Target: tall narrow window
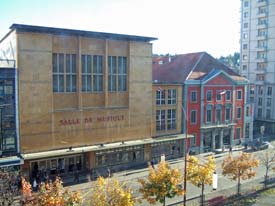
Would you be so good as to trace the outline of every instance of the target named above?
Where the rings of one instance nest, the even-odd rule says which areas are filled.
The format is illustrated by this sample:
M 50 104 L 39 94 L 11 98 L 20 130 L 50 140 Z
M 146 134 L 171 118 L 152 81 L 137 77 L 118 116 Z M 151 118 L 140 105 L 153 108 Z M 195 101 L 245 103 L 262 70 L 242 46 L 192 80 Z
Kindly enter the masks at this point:
M 207 101 L 212 101 L 212 91 L 207 91 L 206 97 L 207 99 Z
M 207 109 L 206 112 L 206 122 L 208 123 L 212 122 L 212 110 L 211 109 Z
M 190 146 L 192 147 L 196 146 L 196 133 L 195 135 L 194 133 L 192 138 L 190 138 Z
M 118 91 L 126 91 L 127 89 L 127 66 L 126 57 L 118 57 Z
M 226 92 L 226 100 L 229 101 L 231 100 L 231 92 L 232 91 L 228 90 Z
M 258 100 L 258 106 L 262 106 L 262 97 L 259 97 Z
M 76 55 L 74 54 L 66 54 L 66 92 L 76 92 Z
M 231 118 L 231 108 L 227 107 L 229 108 L 226 108 L 225 113 L 225 120 L 229 121 Z
M 241 137 L 241 128 L 236 128 L 236 139 L 240 139 Z
M 249 117 L 250 116 L 250 112 L 248 111 L 250 111 L 250 107 L 248 105 L 246 108 L 246 117 Z
M 196 119 L 197 111 L 196 110 L 192 110 L 191 113 L 191 119 L 190 117 L 191 124 L 196 124 L 197 120 Z
M 221 122 L 221 110 L 222 109 L 218 108 L 216 110 L 216 122 L 219 123 Z
M 167 97 L 168 101 L 168 105 L 175 105 L 176 104 L 177 90 L 175 89 L 168 89 L 168 99 Z
M 237 92 L 237 98 L 238 100 L 242 100 L 242 92 L 243 91 L 239 90 Z
M 165 120 L 165 110 L 157 110 L 156 113 L 156 129 L 157 131 L 161 131 L 166 129 Z
M 267 95 L 270 96 L 272 95 L 272 87 L 267 87 Z
M 239 107 L 237 109 L 237 118 L 240 119 L 242 115 L 242 109 L 243 108 Z
M 127 59 L 128 58 L 119 56 L 120 57 L 113 56 L 109 56 L 108 59 L 108 90 L 111 91 L 126 91 L 127 89 Z
M 111 91 L 116 91 L 117 89 L 116 85 L 117 79 L 117 57 L 115 56 L 109 56 L 108 59 L 108 90 Z
M 53 54 L 53 60 L 52 58 L 53 64 L 53 92 L 64 92 L 64 80 L 65 76 L 64 67 L 64 54 Z
M 258 95 L 263 95 L 263 86 L 258 86 Z
M 91 77 L 92 67 L 91 69 L 92 63 L 92 59 L 91 55 L 82 55 L 81 59 L 82 69 L 82 91 L 85 92 L 90 92 L 92 91 L 91 82 Z
M 197 91 L 192 91 L 191 94 L 191 101 L 193 102 L 197 102 Z
M 167 128 L 168 130 L 172 130 L 176 129 L 176 110 L 174 109 L 168 109 L 167 112 Z
M 271 118 L 271 110 L 270 109 L 266 109 L 266 118 L 269 119 Z
M 268 108 L 269 107 L 271 106 L 271 98 L 267 98 L 267 104 L 266 102 Z
M 262 118 L 262 108 L 258 108 L 258 118 Z
M 94 56 L 93 57 L 93 91 L 98 92 L 104 91 L 103 90 L 103 56 L 96 55 Z
M 156 90 L 156 105 L 164 105 L 165 103 L 165 90 Z
M 250 123 L 246 123 L 245 126 L 245 137 L 249 137 Z

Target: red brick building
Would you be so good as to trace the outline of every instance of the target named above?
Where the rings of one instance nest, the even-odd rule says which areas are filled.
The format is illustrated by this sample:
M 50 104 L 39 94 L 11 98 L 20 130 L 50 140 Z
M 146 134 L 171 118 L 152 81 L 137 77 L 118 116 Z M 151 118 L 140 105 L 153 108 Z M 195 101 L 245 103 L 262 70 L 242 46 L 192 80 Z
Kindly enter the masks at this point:
M 154 83 L 159 85 L 176 84 L 182 84 L 182 132 L 195 136 L 187 141 L 187 146 L 194 152 L 199 152 L 212 151 L 226 146 L 235 145 L 252 138 L 252 127 L 253 127 L 250 109 L 250 106 L 246 104 L 246 89 L 248 81 L 233 71 L 225 65 L 208 54 L 204 52 L 193 53 L 168 57 L 167 56 L 154 58 L 153 65 L 153 79 Z

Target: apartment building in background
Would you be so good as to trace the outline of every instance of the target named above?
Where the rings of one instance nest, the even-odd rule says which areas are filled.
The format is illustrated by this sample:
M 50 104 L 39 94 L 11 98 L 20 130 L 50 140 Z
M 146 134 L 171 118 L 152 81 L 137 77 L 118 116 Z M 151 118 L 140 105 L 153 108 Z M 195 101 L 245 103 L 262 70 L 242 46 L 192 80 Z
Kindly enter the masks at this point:
M 275 56 L 275 0 L 241 0 L 241 23 L 240 54 L 240 67 L 241 75 L 245 77 L 249 80 L 248 99 L 249 102 L 254 102 L 254 119 L 255 117 L 254 133 L 258 134 L 261 132 L 261 127 L 264 126 L 264 130 L 262 130 L 264 134 L 275 134 Z

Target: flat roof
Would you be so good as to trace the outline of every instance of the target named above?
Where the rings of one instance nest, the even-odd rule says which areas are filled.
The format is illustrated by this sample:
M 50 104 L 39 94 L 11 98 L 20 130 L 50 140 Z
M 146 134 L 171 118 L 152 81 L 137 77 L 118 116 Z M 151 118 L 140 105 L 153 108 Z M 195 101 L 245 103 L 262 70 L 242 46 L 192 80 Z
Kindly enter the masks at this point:
M 91 31 L 79 30 L 60 28 L 51 27 L 37 26 L 32 25 L 16 24 L 12 24 L 10 27 L 11 30 L 14 30 L 24 32 L 45 33 L 59 35 L 77 35 L 86 37 L 99 38 L 104 39 L 108 39 L 132 41 L 145 42 L 149 42 L 155 40 L 157 40 L 157 38 L 153 37 L 137 36 L 133 35 L 119 34 L 112 33 L 98 32 Z

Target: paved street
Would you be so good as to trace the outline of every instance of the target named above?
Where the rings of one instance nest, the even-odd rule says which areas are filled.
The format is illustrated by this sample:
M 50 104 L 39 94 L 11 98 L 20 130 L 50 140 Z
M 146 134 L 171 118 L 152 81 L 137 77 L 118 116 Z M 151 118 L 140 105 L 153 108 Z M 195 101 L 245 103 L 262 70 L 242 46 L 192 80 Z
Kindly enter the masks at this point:
M 213 191 L 211 186 L 206 186 L 205 190 L 206 198 L 217 196 L 218 194 L 222 194 L 227 195 L 236 193 L 236 181 L 232 181 L 225 177 L 221 175 L 221 163 L 224 158 L 229 154 L 227 153 L 223 153 L 215 156 L 216 158 L 218 178 L 218 191 Z M 134 191 L 138 195 L 139 182 L 138 184 L 136 179 L 146 177 L 148 174 L 148 168 L 142 168 L 142 169 L 122 171 L 114 174 L 113 176 L 121 181 L 127 182 L 127 183 Z M 256 176 L 254 179 L 243 181 L 244 185 L 242 185 L 241 191 L 245 191 L 246 187 L 250 188 L 258 188 L 262 185 L 259 185 L 260 180 L 263 179 L 265 172 L 265 168 L 260 164 L 256 169 Z M 89 189 L 93 186 L 93 182 L 84 183 L 71 186 L 69 187 L 73 190 L 81 190 L 85 196 L 85 201 L 89 199 L 91 193 Z M 201 190 L 189 183 L 187 185 L 187 199 L 191 198 L 196 197 L 200 194 Z M 183 172 L 184 165 L 182 157 L 181 159 L 171 160 L 169 162 L 173 168 L 180 168 Z M 180 201 L 184 198 L 182 197 L 176 197 L 167 201 L 167 203 L 172 203 Z M 257 157 L 263 154 L 266 150 L 254 152 L 252 153 Z M 196 155 L 200 158 L 206 159 L 207 154 Z M 233 151 L 233 156 L 239 155 L 242 151 Z M 139 205 L 148 205 L 146 201 Z M 270 171 L 271 176 L 275 176 L 274 173 L 272 175 L 272 171 Z M 275 142 L 271 143 L 274 145 Z M 230 188 L 230 190 L 227 189 Z

